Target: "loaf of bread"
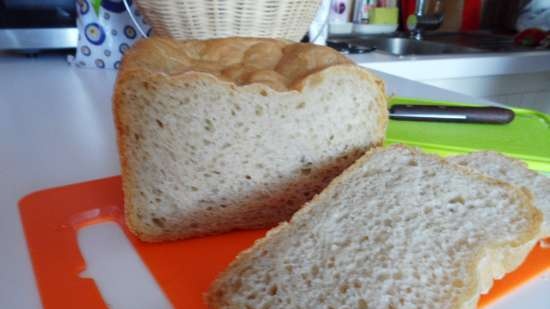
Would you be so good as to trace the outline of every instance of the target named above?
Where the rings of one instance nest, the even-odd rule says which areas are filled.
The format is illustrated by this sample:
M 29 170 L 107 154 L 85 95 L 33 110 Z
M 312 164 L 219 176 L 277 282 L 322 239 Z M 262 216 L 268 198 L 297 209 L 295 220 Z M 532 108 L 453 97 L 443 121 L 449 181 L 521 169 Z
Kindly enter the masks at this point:
M 126 54 L 118 76 L 114 96 L 114 110 L 120 154 L 126 219 L 129 228 L 141 239 L 147 241 L 171 240 L 224 232 L 232 230 L 269 227 L 287 219 L 301 206 L 371 147 L 383 143 L 388 115 L 383 82 L 364 69 L 353 64 L 346 58 L 328 47 L 270 39 L 234 38 L 199 41 L 177 41 L 161 38 L 141 40 Z
M 550 179 L 527 168 L 526 164 L 521 161 L 514 159 L 492 151 L 483 151 L 457 156 L 452 156 L 447 158 L 450 162 L 472 168 L 489 176 L 503 180 L 517 186 L 521 186 L 527 188 L 533 193 L 534 201 L 534 206 L 538 208 L 543 214 L 543 223 L 541 229 L 541 238 L 550 237 Z
M 209 307 L 214 309 L 245 308 L 358 308 L 362 309 L 413 308 L 464 309 L 475 308 L 479 295 L 490 288 L 493 278 L 499 278 L 520 264 L 534 244 L 541 224 L 541 214 L 533 205 L 529 191 L 482 175 L 411 148 L 396 145 L 385 149 L 379 148 L 367 153 L 338 177 L 323 191 L 296 213 L 288 223 L 284 223 L 272 230 L 252 247 L 239 255 L 214 283 L 206 297 Z

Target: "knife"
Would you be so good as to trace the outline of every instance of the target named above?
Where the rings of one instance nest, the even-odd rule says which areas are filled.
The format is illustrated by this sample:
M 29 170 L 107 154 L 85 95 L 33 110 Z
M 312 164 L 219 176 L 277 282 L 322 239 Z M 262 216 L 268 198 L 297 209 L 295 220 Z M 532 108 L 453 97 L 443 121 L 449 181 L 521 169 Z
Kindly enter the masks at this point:
M 428 105 L 418 105 L 396 104 L 389 109 L 391 119 L 399 120 L 418 121 L 452 122 L 467 123 L 503 124 L 509 123 L 515 118 L 515 113 L 510 109 L 505 108 L 488 106 L 482 107 L 460 106 Z

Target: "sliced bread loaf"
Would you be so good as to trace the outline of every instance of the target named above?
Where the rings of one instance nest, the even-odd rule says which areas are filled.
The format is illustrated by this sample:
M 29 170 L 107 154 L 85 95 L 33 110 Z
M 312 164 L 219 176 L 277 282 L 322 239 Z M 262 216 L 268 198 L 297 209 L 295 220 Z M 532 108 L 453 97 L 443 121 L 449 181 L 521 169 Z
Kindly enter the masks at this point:
M 453 156 L 447 158 L 447 160 L 453 163 L 472 168 L 492 177 L 497 178 L 518 186 L 522 186 L 528 189 L 533 193 L 534 201 L 534 206 L 538 208 L 543 214 L 543 223 L 541 227 L 541 238 L 550 237 L 550 178 L 546 177 L 527 168 L 526 164 L 521 161 L 514 159 L 492 151 L 485 151 L 483 152 L 475 152 L 467 155 Z
M 150 241 L 170 240 L 223 232 L 231 230 L 269 227 L 289 218 L 294 212 L 373 145 L 379 145 L 383 142 L 387 120 L 387 105 L 382 81 L 364 69 L 354 65 L 342 55 L 327 47 L 267 39 L 236 38 L 201 41 L 178 41 L 157 38 L 141 41 L 126 55 L 118 77 L 114 98 L 114 109 L 120 154 L 127 226 L 143 240 Z
M 532 204 L 529 192 L 449 163 L 438 157 L 397 145 L 385 149 L 379 148 L 366 154 L 332 182 L 328 187 L 294 215 L 289 223 L 284 223 L 269 232 L 250 249 L 242 253 L 214 283 L 205 297 L 210 308 L 271 308 L 358 308 L 362 309 L 413 308 L 475 308 L 480 293 L 488 290 L 494 279 L 513 269 L 532 247 L 540 226 L 541 214 Z

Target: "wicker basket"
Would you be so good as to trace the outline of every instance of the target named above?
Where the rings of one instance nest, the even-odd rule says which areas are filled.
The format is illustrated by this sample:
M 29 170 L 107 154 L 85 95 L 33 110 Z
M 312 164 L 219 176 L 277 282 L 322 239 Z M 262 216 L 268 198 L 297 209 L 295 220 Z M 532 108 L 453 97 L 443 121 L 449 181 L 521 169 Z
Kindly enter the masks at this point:
M 308 29 L 320 4 L 320 0 L 136 0 L 141 12 L 147 21 L 153 28 L 156 35 L 173 37 L 179 39 L 201 39 L 232 36 L 274 37 L 297 41 L 301 39 Z

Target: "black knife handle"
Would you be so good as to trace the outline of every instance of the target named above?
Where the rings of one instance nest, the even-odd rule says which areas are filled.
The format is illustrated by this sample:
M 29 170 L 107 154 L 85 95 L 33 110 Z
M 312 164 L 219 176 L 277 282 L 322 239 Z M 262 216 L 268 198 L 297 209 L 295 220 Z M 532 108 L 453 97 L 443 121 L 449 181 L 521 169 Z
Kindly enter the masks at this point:
M 513 111 L 509 109 L 498 107 L 476 107 L 454 106 L 430 105 L 413 105 L 395 104 L 390 109 L 390 118 L 398 120 L 427 121 L 450 122 L 472 123 L 505 124 L 510 122 L 514 119 L 515 115 Z

